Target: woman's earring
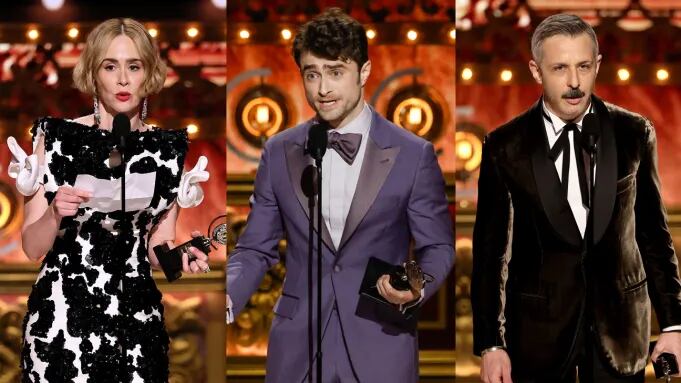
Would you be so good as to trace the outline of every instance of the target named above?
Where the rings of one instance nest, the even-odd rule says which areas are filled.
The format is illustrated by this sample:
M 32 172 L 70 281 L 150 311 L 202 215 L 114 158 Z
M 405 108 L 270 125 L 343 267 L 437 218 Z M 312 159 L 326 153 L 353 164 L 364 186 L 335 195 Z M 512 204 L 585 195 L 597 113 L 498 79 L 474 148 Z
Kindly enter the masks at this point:
M 146 96 L 143 101 L 143 104 L 141 114 L 141 120 L 143 121 L 146 119 L 148 111 L 148 107 L 147 98 Z
M 100 124 L 100 118 L 99 107 L 98 98 L 95 94 L 94 99 L 94 117 L 95 123 L 98 127 Z

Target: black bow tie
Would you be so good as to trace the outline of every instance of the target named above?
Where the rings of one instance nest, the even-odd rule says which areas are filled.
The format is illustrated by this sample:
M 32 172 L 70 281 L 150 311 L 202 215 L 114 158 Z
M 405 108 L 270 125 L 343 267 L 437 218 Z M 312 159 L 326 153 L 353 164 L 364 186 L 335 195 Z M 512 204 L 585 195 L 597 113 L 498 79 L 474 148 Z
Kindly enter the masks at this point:
M 581 147 L 581 134 L 576 123 L 569 123 L 563 127 L 563 130 L 556 142 L 549 152 L 549 157 L 555 162 L 560 154 L 563 153 L 562 172 L 561 184 L 564 197 L 567 199 L 568 193 L 569 178 L 570 154 L 571 150 L 569 138 L 569 132 L 574 130 L 574 152 L 577 164 L 578 177 L 582 200 L 584 206 L 588 206 L 588 194 L 585 171 L 584 159 Z
M 342 134 L 331 130 L 328 135 L 328 142 L 327 147 L 336 151 L 346 163 L 351 165 L 354 161 L 360 146 L 362 138 L 362 134 L 352 133 L 348 133 Z

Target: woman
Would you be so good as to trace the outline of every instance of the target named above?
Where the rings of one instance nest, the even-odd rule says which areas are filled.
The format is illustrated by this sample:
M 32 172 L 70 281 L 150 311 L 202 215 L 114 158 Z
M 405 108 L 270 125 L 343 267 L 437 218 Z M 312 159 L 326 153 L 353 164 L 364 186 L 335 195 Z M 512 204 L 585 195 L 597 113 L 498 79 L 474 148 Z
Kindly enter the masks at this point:
M 8 142 L 15 159 L 10 172 L 17 180 L 17 188 L 26 198 L 22 231 L 22 246 L 29 259 L 38 260 L 45 254 L 39 275 L 28 301 L 28 310 L 24 322 L 24 343 L 21 357 L 23 381 L 40 382 L 72 381 L 85 382 L 166 382 L 168 378 L 168 337 L 164 327 L 161 296 L 151 276 L 151 268 L 159 266 L 152 247 L 174 240 L 178 206 L 189 207 L 199 204 L 203 195 L 196 181 L 206 181 L 205 160 L 192 171 L 183 175 L 182 170 L 188 142 L 186 131 L 163 130 L 146 124 L 146 97 L 161 90 L 166 76 L 166 69 L 151 38 L 142 24 L 130 19 L 111 19 L 100 24 L 91 33 L 73 75 L 78 89 L 94 97 L 94 113 L 74 120 L 42 118 L 32 127 L 34 154 L 26 156 L 11 136 Z M 137 195 L 123 214 L 120 204 L 91 199 L 96 191 L 113 190 L 120 181 L 123 167 L 117 166 L 111 130 L 114 116 L 122 112 L 130 119 L 131 131 L 127 139 L 125 154 L 127 161 L 126 182 L 146 183 L 147 195 Z M 196 259 L 188 262 L 187 254 L 183 255 L 183 271 L 194 273 L 208 271 L 207 256 L 199 250 L 191 248 Z M 77 179 L 96 179 L 100 189 L 74 188 Z M 123 217 L 128 224 L 121 230 Z

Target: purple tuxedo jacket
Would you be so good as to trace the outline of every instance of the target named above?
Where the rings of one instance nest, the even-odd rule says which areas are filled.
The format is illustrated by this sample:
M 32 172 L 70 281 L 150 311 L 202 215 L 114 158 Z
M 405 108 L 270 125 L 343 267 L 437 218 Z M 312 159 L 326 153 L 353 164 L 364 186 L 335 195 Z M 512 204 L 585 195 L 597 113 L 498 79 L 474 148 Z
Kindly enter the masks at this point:
M 396 265 L 407 260 L 410 240 L 414 239 L 414 253 L 423 270 L 434 277 L 434 282 L 426 285 L 426 299 L 435 293 L 453 266 L 454 259 L 452 222 L 448 211 L 443 177 L 434 153 L 432 144 L 393 124 L 372 111 L 372 124 L 360 175 L 339 247 L 335 249 L 325 224 L 323 228 L 322 307 L 323 323 L 327 323 L 335 300 L 351 362 L 361 382 L 416 382 L 418 377 L 418 346 L 414 322 L 396 320 L 386 315 L 379 305 L 360 297 L 359 290 L 368 260 L 372 255 Z M 308 201 L 303 192 L 300 181 L 304 169 L 313 162 L 304 152 L 310 121 L 273 136 L 265 146 L 257 173 L 251 211 L 245 229 L 228 261 L 227 270 L 227 291 L 232 301 L 235 314 L 240 312 L 260 283 L 267 270 L 279 261 L 277 242 L 286 235 L 287 241 L 286 267 L 287 271 L 282 294 L 274 309 L 275 315 L 270 332 L 266 367 L 268 382 L 302 382 L 308 370 Z M 316 288 L 316 252 L 315 248 L 313 284 Z M 313 308 L 313 323 L 316 323 L 316 308 Z

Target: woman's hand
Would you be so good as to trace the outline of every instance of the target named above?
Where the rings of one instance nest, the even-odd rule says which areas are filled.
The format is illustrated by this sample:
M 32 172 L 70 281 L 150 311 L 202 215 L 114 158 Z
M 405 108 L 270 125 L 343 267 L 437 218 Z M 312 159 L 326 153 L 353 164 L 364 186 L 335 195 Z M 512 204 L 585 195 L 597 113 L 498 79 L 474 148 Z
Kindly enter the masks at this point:
M 195 259 L 190 260 L 189 254 L 185 252 L 182 253 L 182 258 L 183 272 L 188 273 L 206 273 L 210 271 L 209 266 L 207 262 L 208 258 L 207 254 L 196 248 L 192 246 L 193 247 L 189 247 L 189 251 Z M 192 237 L 197 237 L 202 235 L 198 230 L 191 233 Z
M 52 202 L 51 207 L 57 218 L 72 216 L 76 215 L 78 209 L 81 203 L 86 202 L 93 196 L 91 192 L 66 186 L 60 186 L 57 191 L 56 195 Z

